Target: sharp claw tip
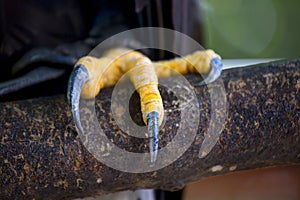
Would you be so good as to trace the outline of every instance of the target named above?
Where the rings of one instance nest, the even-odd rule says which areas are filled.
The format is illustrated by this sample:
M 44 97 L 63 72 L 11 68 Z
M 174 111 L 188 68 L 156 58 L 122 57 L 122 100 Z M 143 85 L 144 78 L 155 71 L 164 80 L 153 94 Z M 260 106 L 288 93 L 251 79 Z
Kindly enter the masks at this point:
M 155 163 L 157 156 L 157 151 L 154 151 L 150 152 L 151 159 L 150 157 L 150 159 L 151 163 Z
M 214 57 L 211 61 L 210 63 L 211 69 L 209 73 L 205 79 L 199 83 L 199 86 L 202 86 L 210 83 L 215 81 L 221 74 L 223 65 L 221 59 L 217 57 Z
M 147 118 L 148 129 L 149 141 L 150 159 L 151 163 L 154 163 L 156 160 L 158 152 L 158 131 L 159 133 L 158 125 L 159 113 L 154 111 L 149 113 L 148 113 L 146 118 Z
M 220 58 L 216 57 L 212 59 L 210 64 L 213 70 L 211 71 L 214 71 L 216 77 L 219 77 L 221 74 L 223 66 L 222 60 Z
M 88 72 L 85 66 L 83 65 L 79 65 L 74 68 L 74 69 L 71 74 L 69 81 L 68 88 L 68 92 L 67 96 L 69 107 L 70 107 L 74 122 L 78 131 L 82 133 L 83 129 L 80 122 L 79 103 L 81 90 L 83 86 L 88 79 Z

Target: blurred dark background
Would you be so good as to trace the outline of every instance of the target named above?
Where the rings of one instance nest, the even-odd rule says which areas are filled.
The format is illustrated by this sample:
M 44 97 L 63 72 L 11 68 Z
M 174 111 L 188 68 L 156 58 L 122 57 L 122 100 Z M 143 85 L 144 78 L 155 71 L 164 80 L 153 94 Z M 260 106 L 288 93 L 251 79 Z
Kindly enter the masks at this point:
M 19 77 L 40 66 L 45 66 L 64 70 L 64 74 L 54 81 L 50 79 L 14 92 L 3 95 L 0 90 L 0 101 L 14 100 L 65 93 L 68 77 L 74 65 L 47 61 L 27 63 L 20 71 L 12 73 L 13 66 L 32 49 L 39 48 L 46 48 L 55 51 L 62 46 L 68 46 L 69 49 L 63 51 L 63 55 L 68 55 L 76 60 L 90 51 L 94 45 L 111 36 L 122 31 L 134 28 L 152 26 L 174 29 L 190 36 L 200 43 L 205 48 L 211 48 L 221 55 L 223 59 L 230 58 L 299 58 L 300 51 L 299 28 L 300 17 L 299 12 L 300 0 L 255 0 L 251 1 L 245 0 L 229 0 L 225 1 L 211 0 L 191 0 L 187 1 L 175 0 L 132 0 L 128 1 L 110 0 L 48 0 L 44 1 L 36 0 L 0 0 L 0 86 L 4 87 L 2 83 Z M 167 54 L 163 57 L 154 56 L 159 52 L 155 50 L 152 59 L 170 58 L 172 55 Z M 86 38 L 92 39 L 93 43 L 86 44 Z

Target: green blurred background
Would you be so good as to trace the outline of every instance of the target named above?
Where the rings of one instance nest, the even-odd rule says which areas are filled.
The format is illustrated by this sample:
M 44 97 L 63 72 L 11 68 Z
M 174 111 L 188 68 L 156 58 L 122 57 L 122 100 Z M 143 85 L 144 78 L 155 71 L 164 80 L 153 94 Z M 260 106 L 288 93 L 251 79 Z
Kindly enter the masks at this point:
M 199 6 L 204 33 L 205 48 L 211 48 L 215 50 L 224 58 L 300 58 L 300 0 L 212 0 L 199 0 Z

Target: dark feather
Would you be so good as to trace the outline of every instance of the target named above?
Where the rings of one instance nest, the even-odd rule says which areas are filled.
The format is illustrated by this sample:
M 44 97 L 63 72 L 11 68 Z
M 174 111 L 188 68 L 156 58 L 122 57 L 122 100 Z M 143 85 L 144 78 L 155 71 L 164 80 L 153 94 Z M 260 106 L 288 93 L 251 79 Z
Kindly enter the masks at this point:
M 173 0 L 172 3 L 172 13 L 173 23 L 174 29 L 191 37 L 197 41 L 197 42 L 201 43 L 202 38 L 201 29 L 201 17 L 198 6 L 196 0 L 189 0 L 185 1 L 181 0 Z M 191 53 L 192 50 L 188 47 L 185 41 L 175 41 L 174 44 L 174 49 L 179 50 L 183 54 L 187 54 Z
M 135 0 L 135 11 L 138 13 L 142 11 L 148 4 L 149 6 L 150 0 Z

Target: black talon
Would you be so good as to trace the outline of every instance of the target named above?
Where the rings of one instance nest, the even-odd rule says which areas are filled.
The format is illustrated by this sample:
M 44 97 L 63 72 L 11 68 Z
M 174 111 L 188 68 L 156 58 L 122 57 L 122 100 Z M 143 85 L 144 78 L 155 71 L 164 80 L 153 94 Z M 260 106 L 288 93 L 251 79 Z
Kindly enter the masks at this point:
M 199 85 L 201 86 L 202 85 L 208 84 L 215 81 L 221 74 L 223 65 L 221 59 L 220 59 L 216 57 L 212 59 L 210 63 L 211 69 L 209 73 L 203 81 L 201 81 Z
M 79 130 L 82 134 L 83 133 L 83 129 L 81 125 L 80 118 L 79 106 L 80 96 L 81 91 L 83 86 L 87 81 L 89 77 L 88 72 L 85 66 L 80 64 L 74 68 L 69 79 L 68 88 L 67 99 L 68 97 L 68 103 L 70 107 L 74 122 L 76 126 Z
M 158 143 L 159 139 L 158 135 L 159 129 L 158 123 L 159 117 L 159 113 L 154 111 L 151 112 L 146 115 L 148 127 L 149 147 L 150 153 L 150 159 L 151 163 L 154 163 L 156 160 L 158 152 Z

